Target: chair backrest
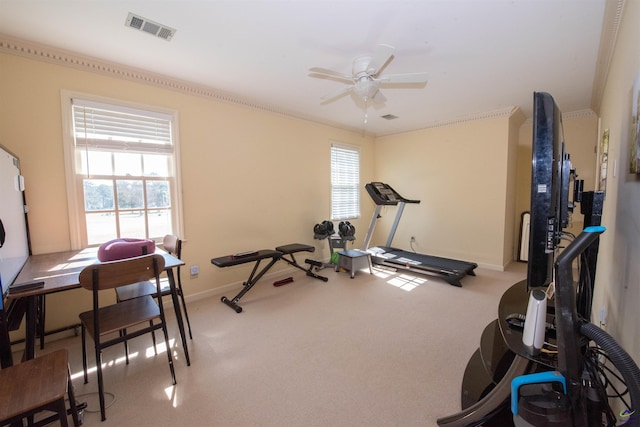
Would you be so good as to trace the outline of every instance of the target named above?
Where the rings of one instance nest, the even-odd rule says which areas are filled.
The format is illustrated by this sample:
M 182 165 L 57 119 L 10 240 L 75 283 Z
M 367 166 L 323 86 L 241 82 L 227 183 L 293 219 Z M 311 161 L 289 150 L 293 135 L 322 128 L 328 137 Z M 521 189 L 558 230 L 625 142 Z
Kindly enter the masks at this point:
M 168 252 L 180 259 L 181 257 L 181 251 L 182 241 L 177 236 L 173 235 L 166 235 L 163 240 L 163 248 Z
M 95 264 L 85 267 L 81 272 L 79 278 L 80 285 L 84 288 L 90 290 L 100 290 L 109 289 L 157 278 L 164 268 L 164 258 L 158 254 L 152 254 L 143 256 Z

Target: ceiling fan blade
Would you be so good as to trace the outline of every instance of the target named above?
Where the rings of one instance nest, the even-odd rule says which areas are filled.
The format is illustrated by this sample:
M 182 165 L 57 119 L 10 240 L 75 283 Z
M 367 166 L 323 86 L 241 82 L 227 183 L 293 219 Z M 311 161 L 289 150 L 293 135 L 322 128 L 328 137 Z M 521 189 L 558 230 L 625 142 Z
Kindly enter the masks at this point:
M 381 76 L 375 80 L 379 81 L 381 83 L 402 83 L 409 84 L 413 83 L 418 84 L 423 84 L 427 82 L 428 77 L 427 73 L 423 72 L 417 73 L 395 74 Z
M 376 104 L 380 105 L 385 103 L 387 99 L 386 98 L 382 93 L 380 90 L 378 90 L 372 99 L 373 103 Z
M 366 70 L 369 75 L 375 76 L 387 63 L 393 55 L 395 49 L 391 46 L 382 44 L 377 46 L 377 47 Z
M 308 70 L 312 73 L 338 78 L 349 81 L 349 82 L 353 81 L 353 76 L 320 67 L 313 67 Z
M 339 89 L 339 90 L 331 94 L 321 97 L 322 103 L 321 101 L 322 104 L 327 103 L 337 98 L 346 94 L 352 90 L 354 86 L 353 85 L 349 85 Z

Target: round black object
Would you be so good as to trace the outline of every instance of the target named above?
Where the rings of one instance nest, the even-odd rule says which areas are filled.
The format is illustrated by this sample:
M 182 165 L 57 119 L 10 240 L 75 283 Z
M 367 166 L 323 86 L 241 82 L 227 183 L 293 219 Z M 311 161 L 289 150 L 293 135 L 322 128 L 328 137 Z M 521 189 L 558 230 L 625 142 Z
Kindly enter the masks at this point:
M 322 222 L 325 227 L 327 235 L 328 234 L 333 234 L 334 232 L 334 226 L 333 222 L 326 220 Z
M 339 233 L 341 237 L 351 237 L 355 235 L 355 226 L 353 226 L 350 222 L 346 221 L 342 221 L 339 225 Z
M 320 238 L 327 237 L 333 234 L 334 232 L 334 227 L 333 222 L 326 220 L 321 223 L 314 226 L 314 233 L 317 237 L 315 238 Z

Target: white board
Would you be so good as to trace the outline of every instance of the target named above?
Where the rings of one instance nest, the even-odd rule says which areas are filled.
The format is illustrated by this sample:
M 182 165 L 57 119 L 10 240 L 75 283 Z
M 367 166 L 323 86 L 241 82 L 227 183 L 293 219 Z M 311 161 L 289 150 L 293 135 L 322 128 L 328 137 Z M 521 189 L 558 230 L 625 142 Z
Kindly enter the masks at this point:
M 0 147 L 0 278 L 0 283 L 3 293 L 7 291 L 8 286 L 14 281 L 29 256 L 29 250 L 27 226 L 23 193 L 24 187 L 20 170 L 18 158 Z

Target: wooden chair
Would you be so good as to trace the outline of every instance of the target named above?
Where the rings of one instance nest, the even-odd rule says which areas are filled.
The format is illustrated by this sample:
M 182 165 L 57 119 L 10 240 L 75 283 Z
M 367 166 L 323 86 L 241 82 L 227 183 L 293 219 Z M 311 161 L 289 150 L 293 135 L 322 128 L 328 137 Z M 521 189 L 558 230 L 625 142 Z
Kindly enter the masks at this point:
M 93 292 L 93 310 L 80 314 L 83 357 L 84 381 L 88 383 L 86 348 L 86 333 L 94 340 L 101 415 L 102 420 L 106 420 L 104 396 L 104 390 L 101 357 L 102 349 L 160 329 L 163 331 L 173 386 L 176 382 L 173 361 L 166 324 L 159 276 L 164 268 L 164 258 L 156 254 L 91 265 L 84 268 L 79 275 L 80 286 Z M 101 291 L 153 279 L 156 287 L 156 301 L 149 295 L 102 307 L 100 305 L 100 297 Z M 135 325 L 135 330 L 127 331 Z M 160 323 L 155 323 L 156 318 Z
M 116 288 L 116 293 L 118 301 L 124 301 L 146 295 L 153 295 L 157 292 L 153 283 L 147 281 L 128 285 L 122 287 Z M 166 235 L 163 240 L 163 245 L 164 250 L 170 253 L 181 260 L 182 244 L 182 240 L 174 235 Z M 176 276 L 176 291 L 181 300 L 182 308 L 181 308 L 184 313 L 188 328 L 190 338 L 193 339 L 181 280 L 180 267 L 177 267 Z M 161 283 L 162 296 L 166 296 L 170 295 L 170 286 L 167 278 L 162 278 Z
M 23 426 L 22 419 L 27 418 L 32 421 L 35 414 L 44 411 L 51 411 L 58 414 L 29 424 L 31 426 L 42 426 L 58 419 L 62 427 L 68 426 L 65 396 L 68 395 L 73 423 L 76 427 L 80 425 L 72 385 L 68 361 L 68 352 L 65 348 L 18 364 L 4 369 L 0 370 L 0 426 L 16 423 Z

